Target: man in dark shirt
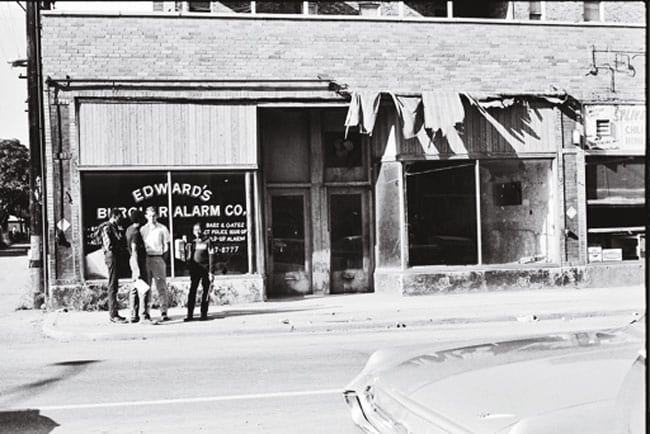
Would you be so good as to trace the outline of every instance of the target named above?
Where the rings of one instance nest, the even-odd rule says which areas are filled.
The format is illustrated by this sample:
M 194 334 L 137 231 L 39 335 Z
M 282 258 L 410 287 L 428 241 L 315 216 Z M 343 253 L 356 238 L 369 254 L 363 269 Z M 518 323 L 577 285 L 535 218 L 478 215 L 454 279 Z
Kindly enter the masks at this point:
M 129 263 L 132 273 L 132 278 L 135 283 L 139 279 L 143 281 L 147 281 L 146 262 L 146 252 L 143 239 L 140 232 L 140 228 L 144 221 L 144 217 L 141 211 L 133 208 L 129 213 L 129 217 L 132 223 L 126 230 L 126 236 L 127 249 L 129 253 Z M 143 321 L 150 321 L 150 289 L 139 291 L 136 285 L 133 285 L 129 293 L 129 301 L 131 316 L 129 322 L 136 323 L 140 320 L 140 314 L 142 314 Z
M 118 225 L 118 221 L 122 218 L 122 211 L 114 207 L 111 211 L 109 220 L 101 225 L 102 248 L 105 259 L 105 263 L 108 269 L 108 309 L 111 322 L 120 323 L 125 323 L 126 319 L 118 314 L 118 310 L 117 297 L 120 260 L 124 250 L 124 237 L 122 232 Z
M 210 269 L 210 251 L 212 247 L 210 239 L 202 235 L 202 228 L 200 223 L 196 223 L 193 227 L 193 231 L 194 239 L 186 245 L 186 257 L 189 263 L 191 283 L 188 295 L 187 308 L 187 317 L 183 320 L 192 322 L 197 290 L 200 282 L 202 286 L 201 307 L 201 320 L 206 320 L 208 311 L 209 301 L 210 281 L 209 277 Z

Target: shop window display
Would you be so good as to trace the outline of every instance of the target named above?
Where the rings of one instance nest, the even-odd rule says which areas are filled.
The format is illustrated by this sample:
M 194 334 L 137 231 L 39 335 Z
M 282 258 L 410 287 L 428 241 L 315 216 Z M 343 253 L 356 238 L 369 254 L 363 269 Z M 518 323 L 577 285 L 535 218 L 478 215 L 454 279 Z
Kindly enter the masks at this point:
M 557 262 L 559 253 L 554 215 L 551 160 L 533 160 L 511 159 L 474 161 L 470 160 L 451 162 L 436 161 L 409 164 L 406 173 L 409 249 L 409 265 L 454 265 L 552 263 Z M 475 176 L 478 164 L 479 179 Z
M 128 210 L 135 207 L 144 211 L 148 206 L 154 206 L 158 210 L 159 222 L 168 228 L 170 227 L 168 201 L 166 192 L 167 176 L 165 172 L 129 172 L 125 173 L 103 172 L 90 172 L 81 174 L 82 198 L 82 215 L 84 231 L 85 275 L 87 279 L 102 279 L 108 276 L 101 245 L 95 242 L 93 235 L 100 224 L 108 220 L 111 208 L 121 208 L 127 214 Z M 130 276 L 130 269 L 128 265 L 128 259 L 125 252 L 123 256 L 124 261 L 119 268 L 119 278 L 126 278 Z M 119 225 L 125 230 L 131 222 L 126 217 Z M 168 277 L 171 271 L 168 254 L 166 258 Z
M 111 208 L 120 208 L 127 214 L 133 207 L 143 211 L 151 205 L 158 209 L 159 221 L 170 230 L 171 242 L 169 253 L 166 257 L 168 277 L 189 275 L 184 259 L 184 243 L 192 239 L 192 226 L 200 221 L 205 235 L 212 239 L 214 248 L 211 254 L 214 274 L 241 274 L 249 272 L 249 257 L 248 240 L 250 229 L 248 225 L 245 177 L 244 173 L 222 174 L 195 172 L 86 172 L 81 175 L 86 279 L 106 279 L 107 273 L 100 244 L 94 244 L 93 235 L 97 227 L 107 219 Z M 128 278 L 130 274 L 125 254 L 125 262 L 121 268 L 120 278 Z M 126 218 L 122 224 L 125 229 L 130 223 Z
M 633 156 L 588 156 L 586 162 L 587 216 L 589 256 L 589 262 L 601 262 L 644 259 L 645 255 L 645 226 L 649 218 L 645 207 L 645 192 L 644 185 L 645 167 L 643 157 Z

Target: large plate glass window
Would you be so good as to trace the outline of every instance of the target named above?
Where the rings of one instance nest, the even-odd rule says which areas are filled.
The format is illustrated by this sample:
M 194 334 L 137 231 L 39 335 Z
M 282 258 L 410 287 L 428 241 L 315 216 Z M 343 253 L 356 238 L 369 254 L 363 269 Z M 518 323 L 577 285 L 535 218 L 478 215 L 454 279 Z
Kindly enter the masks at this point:
M 246 176 L 245 173 L 173 172 L 85 172 L 81 174 L 85 263 L 85 275 L 87 279 L 103 279 L 108 276 L 101 247 L 92 240 L 95 229 L 107 219 L 111 208 L 120 208 L 127 214 L 133 207 L 143 211 L 149 206 L 154 206 L 158 211 L 160 223 L 168 227 L 171 237 L 170 253 L 166 256 L 168 276 L 183 276 L 189 274 L 183 255 L 183 243 L 193 238 L 192 228 L 195 223 L 201 223 L 205 235 L 210 237 L 215 246 L 210 256 L 215 274 L 243 274 L 249 272 L 252 264 L 250 244 L 251 224 Z M 124 261 L 121 267 L 120 278 L 131 277 L 126 255 Z M 127 218 L 122 224 L 125 229 L 130 223 Z
M 458 265 L 477 264 L 476 198 L 474 170 L 475 163 L 471 160 L 461 162 L 437 162 L 415 163 L 407 167 L 406 175 L 408 214 L 409 256 L 410 265 Z
M 100 279 L 107 278 L 108 274 L 100 244 L 96 244 L 93 239 L 93 234 L 99 225 L 108 219 L 111 208 L 120 208 L 127 214 L 131 208 L 137 208 L 143 210 L 152 205 L 158 209 L 159 222 L 169 228 L 169 214 L 167 188 L 167 172 L 89 172 L 81 174 L 82 200 L 82 214 L 84 230 L 85 275 L 87 279 Z M 119 278 L 129 277 L 130 273 L 127 258 L 123 255 L 124 262 L 118 267 L 120 271 Z M 171 276 L 171 268 L 169 262 L 169 255 L 167 255 L 167 275 Z M 128 219 L 120 223 L 124 230 L 130 223 Z
M 556 261 L 556 235 L 552 196 L 552 167 L 551 160 L 533 160 L 511 159 L 501 160 L 480 161 L 480 200 L 482 259 L 483 264 L 526 263 L 543 263 Z
M 454 265 L 499 264 L 554 263 L 558 260 L 559 245 L 556 231 L 553 192 L 552 160 L 503 159 L 495 160 L 434 161 L 409 164 L 406 170 L 408 237 L 409 243 L 409 265 Z
M 214 273 L 219 274 L 240 274 L 248 272 L 248 238 L 245 178 L 244 174 L 225 174 L 186 172 L 172 172 L 173 229 L 175 246 L 179 251 L 184 237 L 187 242 L 193 240 L 192 229 L 195 223 L 201 223 L 204 235 L 209 237 L 213 244 L 213 250 L 210 255 Z M 175 275 L 189 275 L 189 270 L 185 262 L 181 260 L 181 255 L 175 254 Z

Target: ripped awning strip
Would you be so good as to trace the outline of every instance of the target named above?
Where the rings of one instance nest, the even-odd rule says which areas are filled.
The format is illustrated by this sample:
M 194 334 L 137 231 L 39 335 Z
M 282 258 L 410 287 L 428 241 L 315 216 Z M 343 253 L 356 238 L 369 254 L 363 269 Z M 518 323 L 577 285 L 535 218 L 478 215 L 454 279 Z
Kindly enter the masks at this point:
M 489 113 L 487 109 L 496 108 L 507 108 L 526 98 L 540 98 L 553 105 L 560 105 L 566 103 L 569 97 L 565 94 L 540 94 L 514 95 L 478 94 L 448 90 L 426 91 L 419 93 L 404 94 L 374 89 L 355 91 L 351 92 L 351 100 L 345 123 L 346 135 L 349 128 L 359 126 L 360 132 L 371 135 L 375 124 L 382 95 L 388 95 L 393 102 L 401 123 L 403 136 L 408 139 L 416 136 L 422 127 L 434 133 L 440 131 L 444 137 L 455 125 L 464 121 L 465 113 L 462 98 L 466 98 L 471 105 L 476 107 L 479 112 L 503 137 L 507 141 L 512 144 L 518 142 L 499 121 Z

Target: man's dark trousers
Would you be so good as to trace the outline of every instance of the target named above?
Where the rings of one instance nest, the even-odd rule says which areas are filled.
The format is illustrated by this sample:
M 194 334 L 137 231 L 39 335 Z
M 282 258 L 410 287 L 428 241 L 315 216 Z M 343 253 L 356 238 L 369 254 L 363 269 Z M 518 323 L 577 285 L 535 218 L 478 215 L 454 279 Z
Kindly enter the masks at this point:
M 110 252 L 105 252 L 105 260 L 108 270 L 108 307 L 110 318 L 118 317 L 117 295 L 118 289 L 118 257 L 115 253 L 108 251 Z
M 203 289 L 201 299 L 201 317 L 203 318 L 207 317 L 209 302 L 208 298 L 210 287 L 209 273 L 206 267 L 192 261 L 189 267 L 190 269 L 191 283 L 188 296 L 187 313 L 188 318 L 192 318 L 195 305 L 196 295 L 199 283 L 201 283 Z

